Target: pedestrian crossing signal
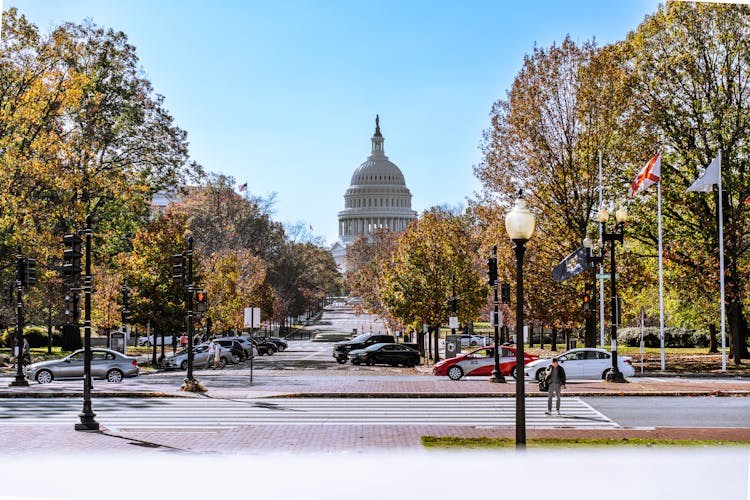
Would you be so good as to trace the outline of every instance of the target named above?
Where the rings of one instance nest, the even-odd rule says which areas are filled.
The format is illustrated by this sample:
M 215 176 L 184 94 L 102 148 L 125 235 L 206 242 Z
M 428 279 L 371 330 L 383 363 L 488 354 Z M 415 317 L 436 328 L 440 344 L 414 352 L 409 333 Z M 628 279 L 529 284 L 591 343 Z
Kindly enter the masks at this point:
M 207 312 L 207 293 L 203 290 L 196 290 L 195 293 L 195 308 L 196 312 Z

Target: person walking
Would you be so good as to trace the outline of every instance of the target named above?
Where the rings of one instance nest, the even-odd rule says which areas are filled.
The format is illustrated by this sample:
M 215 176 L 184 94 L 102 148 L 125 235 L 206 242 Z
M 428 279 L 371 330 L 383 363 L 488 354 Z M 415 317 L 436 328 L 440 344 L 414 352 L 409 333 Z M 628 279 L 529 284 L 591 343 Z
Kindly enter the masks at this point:
M 545 413 L 546 415 L 550 415 L 552 411 L 552 403 L 553 395 L 556 396 L 556 409 L 557 415 L 560 415 L 561 393 L 561 388 L 564 388 L 566 383 L 566 377 L 565 370 L 559 364 L 558 358 L 553 358 L 551 364 L 545 369 L 545 380 L 548 386 L 548 409 Z
M 206 363 L 206 368 L 212 368 L 213 370 L 213 363 L 215 355 L 217 343 L 215 342 L 213 338 L 212 337 L 209 343 L 207 353 L 208 351 L 208 357 Z
M 213 368 L 216 369 L 223 369 L 223 367 L 221 363 L 221 359 L 222 347 L 219 342 L 214 341 L 214 350 L 215 348 L 214 357 L 214 361 Z
M 31 363 L 30 352 L 30 345 L 26 337 L 24 337 L 23 340 L 21 361 L 22 365 L 26 365 Z

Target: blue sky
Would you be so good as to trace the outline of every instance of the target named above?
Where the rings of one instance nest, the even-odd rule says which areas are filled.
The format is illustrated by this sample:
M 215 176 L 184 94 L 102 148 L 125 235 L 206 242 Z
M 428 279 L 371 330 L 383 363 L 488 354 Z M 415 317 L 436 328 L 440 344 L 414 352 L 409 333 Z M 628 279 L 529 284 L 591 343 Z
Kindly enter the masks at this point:
M 459 205 L 480 188 L 471 168 L 481 160 L 480 145 L 493 101 L 504 97 L 524 58 L 534 47 L 560 42 L 568 33 L 576 42 L 595 38 L 601 45 L 621 39 L 659 6 L 657 0 L 523 1 L 324 1 L 70 0 L 3 0 L 4 9 L 14 5 L 43 31 L 66 21 L 79 22 L 90 17 L 96 24 L 124 31 L 137 50 L 143 70 L 158 93 L 163 94 L 176 123 L 188 132 L 192 157 L 208 170 L 233 176 L 239 185 L 247 181 L 252 194 L 277 193 L 276 219 L 285 222 L 304 221 L 331 243 L 337 238 L 337 217 L 353 171 L 369 155 L 375 115 L 380 114 L 386 154 L 403 170 L 417 212 L 439 204 Z

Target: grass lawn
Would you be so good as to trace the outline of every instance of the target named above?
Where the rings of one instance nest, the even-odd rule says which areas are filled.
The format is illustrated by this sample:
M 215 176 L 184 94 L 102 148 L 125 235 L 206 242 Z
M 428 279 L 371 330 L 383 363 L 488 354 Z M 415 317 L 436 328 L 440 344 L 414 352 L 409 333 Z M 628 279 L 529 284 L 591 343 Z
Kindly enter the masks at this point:
M 598 438 L 594 439 L 578 438 L 555 439 L 551 438 L 542 438 L 538 439 L 527 439 L 527 448 L 569 448 L 573 447 L 582 448 L 605 447 L 668 447 L 723 446 L 750 446 L 750 443 L 715 440 L 675 440 L 628 438 Z M 433 449 L 482 449 L 515 448 L 515 440 L 508 438 L 471 438 L 449 437 L 421 436 L 423 447 Z

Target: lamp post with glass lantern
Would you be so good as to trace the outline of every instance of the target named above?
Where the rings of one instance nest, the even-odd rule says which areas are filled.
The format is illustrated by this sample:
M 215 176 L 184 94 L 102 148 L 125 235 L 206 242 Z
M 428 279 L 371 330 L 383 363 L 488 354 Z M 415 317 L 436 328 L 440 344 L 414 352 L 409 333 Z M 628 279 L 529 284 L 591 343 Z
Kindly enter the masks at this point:
M 535 225 L 535 218 L 529 211 L 520 190 L 513 209 L 506 215 L 505 222 L 506 230 L 514 245 L 516 261 L 516 395 L 516 448 L 523 449 L 526 445 L 525 404 L 525 396 L 524 347 L 523 331 L 524 319 L 523 260 L 525 245 L 533 233 Z
M 616 291 L 616 278 L 615 243 L 618 241 L 623 244 L 624 224 L 627 218 L 627 211 L 624 207 L 620 207 L 615 214 L 615 219 L 616 223 L 613 232 L 608 233 L 606 229 L 606 224 L 610 217 L 609 212 L 603 207 L 596 216 L 601 225 L 602 242 L 610 241 L 610 269 L 611 291 L 611 345 L 612 351 L 611 355 L 612 363 L 612 368 L 607 374 L 606 381 L 612 383 L 627 383 L 618 366 L 617 342 L 618 307 L 619 303 Z

